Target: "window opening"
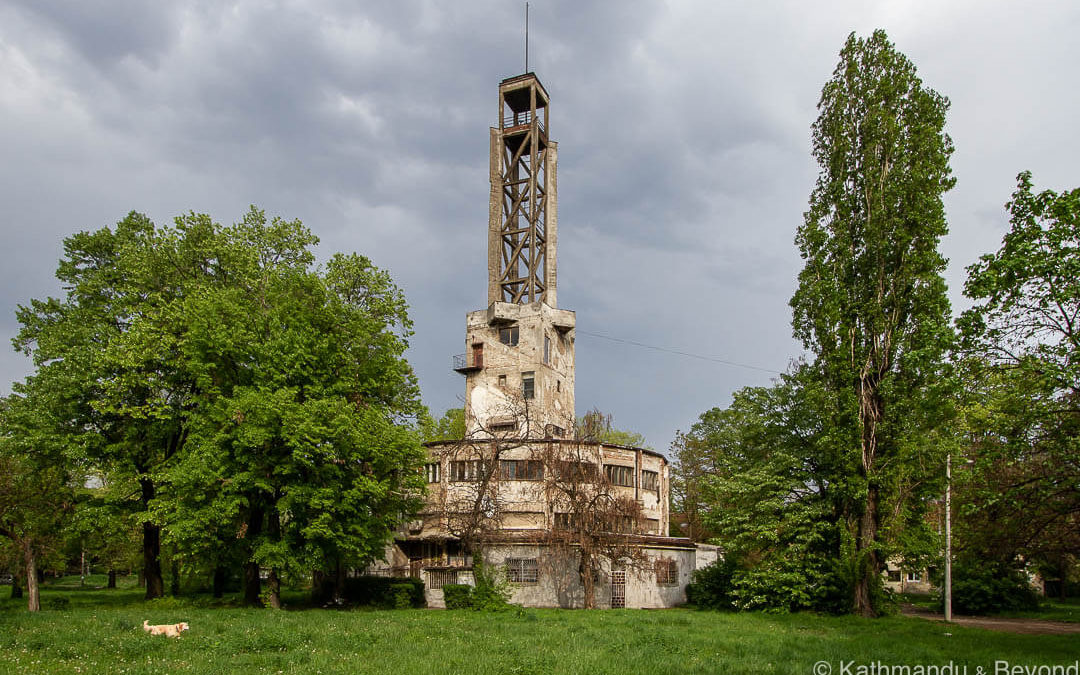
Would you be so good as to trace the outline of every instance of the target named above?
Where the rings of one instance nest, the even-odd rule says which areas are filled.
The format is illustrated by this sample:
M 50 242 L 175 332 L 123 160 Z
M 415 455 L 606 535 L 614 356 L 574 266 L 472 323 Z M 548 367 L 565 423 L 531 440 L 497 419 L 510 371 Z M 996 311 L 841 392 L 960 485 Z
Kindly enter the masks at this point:
M 543 462 L 534 460 L 500 460 L 500 477 L 504 480 L 533 481 L 538 481 L 543 479 Z
M 615 485 L 630 487 L 634 487 L 634 467 L 617 465 L 605 465 L 604 470 L 609 482 Z
M 642 470 L 642 490 L 657 491 L 658 489 L 658 471 Z
M 499 333 L 500 342 L 509 346 L 516 346 L 519 341 L 519 326 L 513 326 L 500 328 Z
M 424 467 L 424 471 L 427 483 L 436 483 L 440 482 L 440 465 L 437 463 L 427 463 Z
M 508 582 L 520 584 L 537 584 L 539 575 L 538 562 L 537 558 L 508 558 L 505 562 Z

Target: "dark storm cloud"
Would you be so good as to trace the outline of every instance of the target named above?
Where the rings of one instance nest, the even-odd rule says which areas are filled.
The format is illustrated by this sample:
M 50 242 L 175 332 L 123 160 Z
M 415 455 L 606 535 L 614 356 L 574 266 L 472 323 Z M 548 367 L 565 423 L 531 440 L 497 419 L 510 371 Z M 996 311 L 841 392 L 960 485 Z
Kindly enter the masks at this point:
M 1000 2 L 661 3 L 535 0 L 532 4 L 529 64 L 552 94 L 552 136 L 559 141 L 560 305 L 578 311 L 578 410 L 600 406 L 661 450 L 704 409 L 725 404 L 734 388 L 767 382 L 770 374 L 635 347 L 584 334 L 603 334 L 780 371 L 800 350 L 790 336 L 788 302 L 800 264 L 792 241 L 817 170 L 809 154 L 809 131 L 819 93 L 847 33 L 884 27 L 930 85 L 952 98 L 949 126 L 958 148 L 952 164 L 960 182 L 947 199 L 952 234 L 943 244 L 955 298 L 967 263 L 996 246 L 1006 224 L 1002 208 L 1020 169 L 1032 168 L 1038 185 L 1074 187 L 1077 140 L 1071 129 L 1080 104 L 1069 65 L 1077 61 L 1077 9 L 1065 3 L 1040 5 L 1038 12 Z M 464 2 L 140 2 L 82 3 L 30 0 L 0 4 L 0 196 L 4 204 L 4 265 L 0 267 L 0 334 L 15 335 L 14 304 L 58 292 L 51 275 L 66 234 L 115 222 L 135 208 L 163 223 L 192 208 L 231 223 L 253 202 L 272 214 L 303 219 L 321 238 L 320 256 L 356 249 L 389 269 L 408 294 L 417 331 L 408 356 L 419 374 L 426 402 L 437 412 L 457 403 L 464 386 L 449 368 L 449 356 L 462 348 L 464 313 L 485 304 L 488 127 L 495 122 L 496 84 L 524 69 L 523 3 L 515 0 Z M 29 370 L 25 358 L 0 350 L 0 391 Z

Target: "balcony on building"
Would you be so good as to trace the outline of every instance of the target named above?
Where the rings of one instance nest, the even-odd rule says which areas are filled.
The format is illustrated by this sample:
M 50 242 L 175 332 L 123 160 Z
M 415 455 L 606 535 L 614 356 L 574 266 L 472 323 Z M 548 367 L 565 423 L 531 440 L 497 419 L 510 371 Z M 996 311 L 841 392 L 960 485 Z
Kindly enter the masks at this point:
M 455 354 L 452 359 L 453 363 L 453 370 L 462 374 L 467 374 L 479 371 L 483 368 L 482 355 L 476 355 L 472 353 Z

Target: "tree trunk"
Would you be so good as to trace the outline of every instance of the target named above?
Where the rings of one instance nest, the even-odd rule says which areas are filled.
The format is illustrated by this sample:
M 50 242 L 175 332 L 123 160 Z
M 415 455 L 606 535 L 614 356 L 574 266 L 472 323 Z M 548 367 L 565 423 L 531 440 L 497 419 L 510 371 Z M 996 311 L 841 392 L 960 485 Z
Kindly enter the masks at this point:
M 334 600 L 345 599 L 346 569 L 342 559 L 338 558 L 335 571 Z
M 325 599 L 322 592 L 325 581 L 326 575 L 322 570 L 316 569 L 312 571 L 312 588 L 311 597 L 313 602 L 318 603 L 324 602 Z
M 269 606 L 274 609 L 281 609 L 280 588 L 280 581 L 275 568 L 271 568 L 268 577 L 267 583 L 269 599 Z
M 213 575 L 213 597 L 219 599 L 223 597 L 225 587 L 227 571 L 225 567 L 219 564 L 215 567 Z
M 115 570 L 111 569 L 108 572 L 107 589 L 115 589 L 117 586 L 117 574 Z
M 250 606 L 262 607 L 260 570 L 258 562 L 251 560 L 257 540 L 262 536 L 264 512 L 260 506 L 252 506 L 250 509 L 245 537 L 249 540 L 249 559 L 244 566 L 244 603 Z M 257 503 L 257 497 L 251 497 L 248 503 Z
M 583 550 L 579 559 L 579 573 L 584 589 L 583 607 L 586 609 L 595 609 L 595 581 L 592 568 L 591 560 L 591 556 L 587 556 Z
M 143 574 L 146 588 L 145 599 L 152 599 L 164 597 L 164 587 L 160 559 L 160 527 L 148 520 L 143 522 Z M 142 494 L 141 500 L 145 509 L 155 495 L 155 488 L 151 479 L 143 478 L 140 482 Z
M 865 500 L 860 509 L 855 540 L 856 576 L 853 596 L 853 611 L 859 616 L 872 617 L 877 615 L 872 596 L 872 587 L 881 571 L 877 547 L 879 520 L 878 490 L 875 484 L 875 468 L 878 451 L 879 425 L 884 417 L 884 403 L 879 390 L 880 382 L 871 375 L 863 375 L 858 383 L 859 399 L 859 420 L 861 428 L 861 450 L 860 475 L 867 483 Z
M 36 555 L 33 550 L 32 546 L 26 543 L 23 548 L 26 571 L 26 575 L 28 590 L 28 611 L 33 612 L 40 611 L 41 607 L 40 602 L 40 589 L 38 579 L 38 572 L 36 560 Z
M 170 568 L 171 575 L 170 582 L 170 595 L 174 597 L 178 596 L 180 593 L 180 573 L 178 561 L 172 560 Z
M 12 599 L 20 599 L 23 597 L 22 584 L 22 576 L 17 571 L 19 566 L 16 564 L 12 577 L 12 587 L 10 597 Z
M 259 563 L 250 561 L 244 564 L 244 604 L 255 607 L 262 607 L 263 603 L 261 599 L 261 580 L 259 574 Z

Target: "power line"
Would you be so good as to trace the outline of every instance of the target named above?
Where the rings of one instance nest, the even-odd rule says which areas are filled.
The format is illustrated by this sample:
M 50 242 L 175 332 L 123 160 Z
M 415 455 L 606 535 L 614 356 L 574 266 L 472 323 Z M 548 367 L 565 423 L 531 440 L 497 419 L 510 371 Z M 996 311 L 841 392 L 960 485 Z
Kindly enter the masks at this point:
M 590 332 L 577 329 L 576 333 L 580 334 L 616 342 L 673 354 L 721 364 L 775 374 L 782 374 L 781 371 L 731 361 L 717 358 L 643 343 L 639 342 Z

